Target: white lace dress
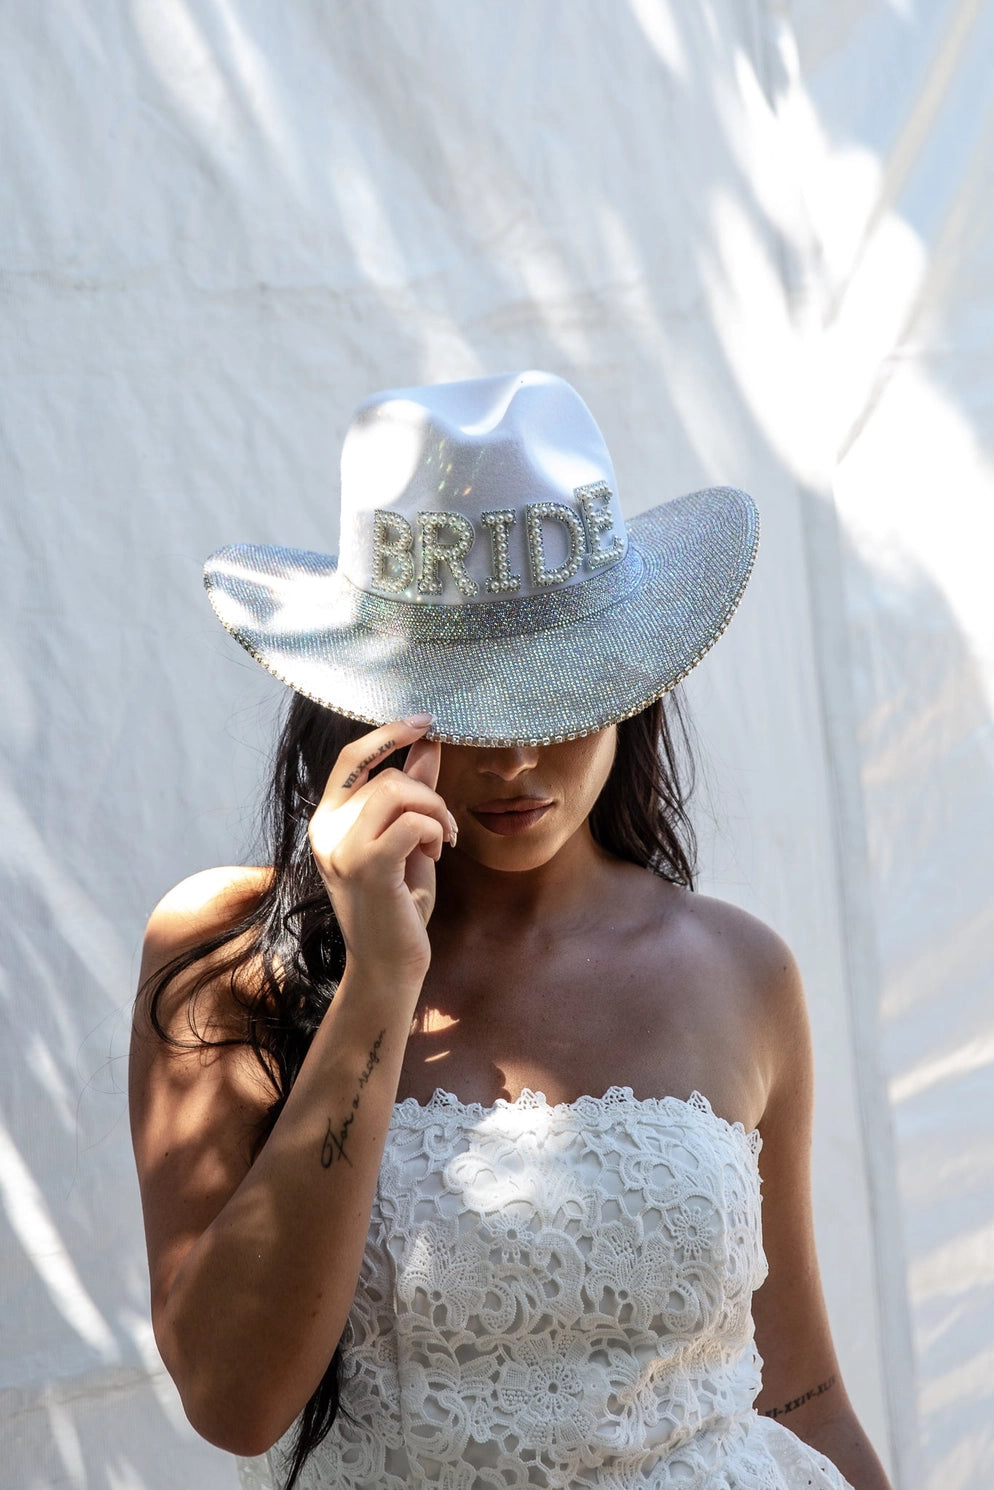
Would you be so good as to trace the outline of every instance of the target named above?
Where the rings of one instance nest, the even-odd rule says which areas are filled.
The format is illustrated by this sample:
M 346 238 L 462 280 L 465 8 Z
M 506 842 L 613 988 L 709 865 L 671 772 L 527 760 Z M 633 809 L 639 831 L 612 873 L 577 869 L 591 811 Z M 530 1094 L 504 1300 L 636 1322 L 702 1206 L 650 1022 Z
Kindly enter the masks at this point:
M 531 1091 L 487 1109 L 438 1092 L 426 1108 L 411 1099 L 397 1105 L 388 1135 L 345 1354 L 344 1411 L 302 1472 L 300 1490 L 555 1490 L 848 1490 L 841 1473 L 782 1425 L 753 1410 L 762 1365 L 753 1341 L 751 1294 L 767 1274 L 760 1224 L 759 1135 L 718 1117 L 703 1097 L 636 1100 L 630 1089 L 613 1088 L 604 1096 L 553 1106 Z M 268 1490 L 283 1483 L 287 1440 L 263 1458 L 239 1462 L 244 1490 Z

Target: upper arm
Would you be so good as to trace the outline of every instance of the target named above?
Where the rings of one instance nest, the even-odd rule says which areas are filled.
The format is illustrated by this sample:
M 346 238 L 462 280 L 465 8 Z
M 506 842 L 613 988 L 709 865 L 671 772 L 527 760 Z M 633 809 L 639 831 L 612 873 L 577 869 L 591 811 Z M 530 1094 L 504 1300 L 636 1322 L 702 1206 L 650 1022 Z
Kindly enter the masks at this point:
M 215 870 L 185 881 L 162 900 L 153 912 L 146 931 L 129 1060 L 129 1101 L 132 1135 L 141 1194 L 148 1251 L 154 1322 L 183 1258 L 225 1205 L 250 1168 L 255 1137 L 274 1095 L 252 1051 L 243 1044 L 210 1047 L 197 1043 L 188 1021 L 189 992 L 204 963 L 172 979 L 158 1005 L 161 1024 L 179 1043 L 163 1041 L 149 1020 L 149 989 L 171 960 L 231 923 L 261 889 L 260 871 Z M 212 1039 L 235 1028 L 223 980 L 206 986 L 197 1004 L 198 1028 L 209 1026 Z
M 811 1152 L 814 1080 L 810 1030 L 801 978 L 789 949 L 772 933 L 771 954 L 765 976 L 766 1025 L 770 1033 L 771 1078 L 766 1109 L 760 1124 L 763 1145 L 759 1161 L 763 1184 L 763 1241 L 769 1267 L 769 1277 L 753 1298 L 757 1346 L 764 1362 L 763 1387 L 755 1405 L 760 1413 L 783 1408 L 812 1392 L 810 1399 L 791 1408 L 787 1425 L 803 1436 L 825 1418 L 847 1407 L 823 1296 L 814 1235 L 811 1189 Z

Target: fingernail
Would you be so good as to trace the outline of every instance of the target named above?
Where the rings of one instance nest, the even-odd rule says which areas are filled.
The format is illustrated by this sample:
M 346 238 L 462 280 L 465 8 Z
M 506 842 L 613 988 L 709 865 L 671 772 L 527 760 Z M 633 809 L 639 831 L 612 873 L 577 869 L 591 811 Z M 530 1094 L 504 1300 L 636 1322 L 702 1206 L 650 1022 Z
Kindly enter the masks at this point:
M 455 848 L 458 835 L 458 825 L 453 815 L 449 812 L 450 834 L 450 845 Z
M 407 718 L 403 721 L 412 728 L 425 728 L 431 724 L 433 716 L 428 713 L 418 713 Z

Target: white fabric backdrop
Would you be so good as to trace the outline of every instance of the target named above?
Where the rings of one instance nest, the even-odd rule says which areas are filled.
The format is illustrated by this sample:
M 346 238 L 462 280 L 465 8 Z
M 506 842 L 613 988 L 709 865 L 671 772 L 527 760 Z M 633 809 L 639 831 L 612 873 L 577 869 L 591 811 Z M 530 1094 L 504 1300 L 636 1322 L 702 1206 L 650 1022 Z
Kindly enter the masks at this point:
M 897 1144 L 897 1173 L 917 1367 L 922 1456 L 917 1473 L 928 1490 L 970 1490 L 994 1480 L 994 1007 L 990 998 L 994 947 L 994 623 L 991 612 L 991 555 L 994 550 L 994 211 L 994 114 L 990 86 L 994 46 L 994 6 L 972 0 L 957 4 L 794 6 L 796 52 L 785 46 L 780 107 L 796 151 L 812 242 L 818 245 L 805 288 L 809 345 L 820 349 L 826 431 L 836 462 L 834 493 L 843 525 L 845 593 L 879 982 L 876 1003 Z
M 990 959 L 991 683 L 983 540 L 991 536 L 983 412 L 991 392 L 989 205 L 980 190 L 992 132 L 981 57 L 993 22 L 990 4 L 668 4 L 661 0 L 528 0 L 268 6 L 257 0 L 57 0 L 0 10 L 4 149 L 0 233 L 6 326 L 0 350 L 7 557 L 2 860 L 5 904 L 0 1195 L 4 1205 L 0 1484 L 21 1489 L 165 1490 L 234 1485 L 233 1462 L 193 1439 L 154 1354 L 123 1091 L 128 1008 L 144 915 L 168 884 L 203 865 L 251 856 L 254 800 L 280 691 L 223 635 L 199 589 L 202 556 L 237 538 L 334 549 L 338 451 L 351 408 L 371 388 L 539 365 L 576 383 L 606 431 L 628 512 L 714 480 L 753 490 L 765 518 L 761 558 L 740 615 L 691 688 L 709 766 L 701 813 L 707 885 L 769 918 L 795 947 L 809 986 L 819 1065 L 816 1207 L 825 1276 L 845 1379 L 901 1490 L 975 1486 L 990 1465 L 991 1147 L 982 1109 L 994 1041 L 982 1000 Z

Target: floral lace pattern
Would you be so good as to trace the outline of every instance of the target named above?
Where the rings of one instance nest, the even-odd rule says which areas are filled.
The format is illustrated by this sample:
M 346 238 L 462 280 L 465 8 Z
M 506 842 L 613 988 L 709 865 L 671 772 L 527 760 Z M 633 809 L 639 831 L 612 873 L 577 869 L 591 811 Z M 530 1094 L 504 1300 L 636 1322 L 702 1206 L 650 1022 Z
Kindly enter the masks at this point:
M 718 1117 L 703 1096 L 637 1100 L 629 1088 L 612 1088 L 605 1096 L 552 1106 L 532 1091 L 488 1108 L 438 1092 L 426 1107 L 411 1099 L 397 1105 L 387 1139 L 345 1355 L 344 1407 L 333 1429 L 305 1466 L 300 1490 L 404 1490 L 413 1485 L 468 1490 L 847 1490 L 839 1471 L 783 1427 L 752 1410 L 762 1366 L 753 1341 L 751 1294 L 767 1275 L 760 1223 L 759 1135 Z M 285 1455 L 278 1444 L 268 1457 L 240 1463 L 243 1490 L 266 1490 L 281 1483 Z

